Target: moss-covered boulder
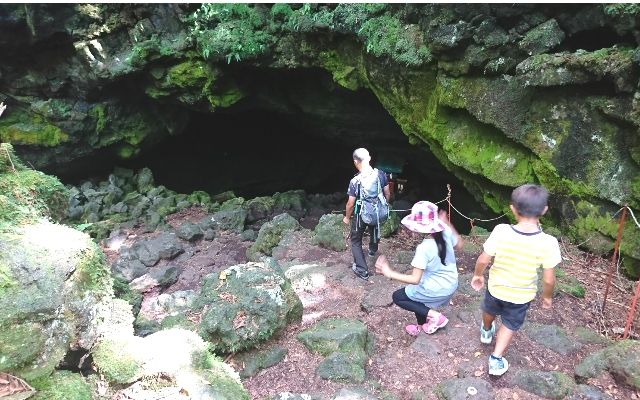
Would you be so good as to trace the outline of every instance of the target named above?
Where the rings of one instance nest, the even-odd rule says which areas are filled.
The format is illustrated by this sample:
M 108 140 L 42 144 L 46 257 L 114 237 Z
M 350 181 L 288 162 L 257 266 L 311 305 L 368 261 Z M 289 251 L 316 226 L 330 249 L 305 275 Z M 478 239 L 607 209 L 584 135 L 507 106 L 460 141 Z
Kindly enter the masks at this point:
M 314 231 L 312 241 L 313 244 L 317 245 L 337 251 L 343 251 L 347 248 L 346 244 L 345 233 L 346 228 L 342 220 L 344 218 L 339 214 L 328 214 L 321 217 Z
M 589 378 L 595 377 L 606 371 L 610 373 L 616 380 L 620 382 L 636 388 L 640 388 L 640 345 L 635 341 L 629 340 L 625 340 L 612 345 L 588 356 L 579 364 L 575 367 L 575 375 L 580 380 L 585 380 Z
M 92 400 L 92 387 L 87 383 L 82 375 L 68 371 L 56 371 L 50 376 L 46 378 L 38 380 L 34 385 L 38 392 L 31 398 L 34 400 Z
M 327 357 L 317 366 L 317 374 L 324 379 L 358 383 L 364 381 L 366 360 L 373 350 L 373 336 L 362 322 L 355 320 L 331 318 L 319 321 L 316 325 L 298 334 L 297 338 L 311 351 Z
M 529 392 L 545 398 L 556 399 L 564 399 L 575 391 L 576 385 L 572 378 L 563 373 L 554 371 L 543 371 L 523 369 L 515 372 L 511 380 L 513 384 Z
M 297 220 L 287 213 L 283 213 L 274 217 L 272 220 L 264 224 L 259 230 L 257 239 L 255 241 L 247 250 L 247 258 L 251 260 L 257 260 L 261 254 L 271 255 L 272 249 L 278 245 L 286 231 L 294 231 L 300 229 L 300 225 Z
M 174 328 L 154 333 L 144 338 L 125 334 L 113 335 L 98 343 L 93 353 L 94 363 L 99 371 L 115 389 L 120 389 L 117 393 L 124 397 L 132 395 L 154 397 L 166 397 L 184 390 L 193 397 L 206 400 L 249 400 L 248 394 L 241 384 L 237 373 L 210 352 L 208 344 L 194 332 L 178 328 Z M 128 386 L 133 380 L 138 381 L 135 386 Z
M 45 221 L 39 223 L 21 226 L 0 234 L 0 370 L 16 374 L 28 380 L 49 375 L 71 347 L 89 349 L 95 340 L 100 319 L 105 306 L 112 296 L 112 283 L 104 255 L 97 245 L 85 234 L 72 229 Z
M 251 351 L 240 354 L 235 360 L 240 377 L 244 379 L 255 375 L 262 370 L 278 364 L 283 360 L 289 350 L 280 346 L 275 346 L 268 348 L 255 351 Z
M 213 350 L 226 353 L 251 348 L 278 333 L 288 324 L 300 321 L 302 316 L 302 304 L 293 289 L 290 282 L 275 263 L 267 261 L 258 263 L 252 262 L 229 267 L 221 272 L 208 275 L 204 279 L 199 297 L 195 301 L 194 306 L 205 309 L 199 329 L 200 335 L 211 343 Z

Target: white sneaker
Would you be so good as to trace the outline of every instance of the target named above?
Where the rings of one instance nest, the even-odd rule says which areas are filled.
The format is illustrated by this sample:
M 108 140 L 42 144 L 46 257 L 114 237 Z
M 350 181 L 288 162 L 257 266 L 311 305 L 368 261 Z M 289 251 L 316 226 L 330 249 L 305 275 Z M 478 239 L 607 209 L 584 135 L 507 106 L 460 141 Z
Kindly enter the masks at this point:
M 493 321 L 490 329 L 485 331 L 483 323 L 481 321 L 480 334 L 480 342 L 484 344 L 491 344 L 492 341 L 495 334 L 495 321 Z
M 489 360 L 489 372 L 488 370 L 489 375 L 500 376 L 504 374 L 509 368 L 509 364 L 505 357 L 497 358 L 493 357 L 495 356 L 490 355 Z

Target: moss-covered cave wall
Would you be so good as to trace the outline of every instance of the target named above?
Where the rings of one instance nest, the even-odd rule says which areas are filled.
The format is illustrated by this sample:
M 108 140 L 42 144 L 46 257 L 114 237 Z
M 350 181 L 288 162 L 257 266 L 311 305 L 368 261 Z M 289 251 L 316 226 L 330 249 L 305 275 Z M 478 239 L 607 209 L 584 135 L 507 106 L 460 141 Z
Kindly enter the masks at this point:
M 0 121 L 0 140 L 11 142 L 21 156 L 38 168 L 65 164 L 104 148 L 123 158 L 135 157 L 149 145 L 184 130 L 191 111 L 213 113 L 256 94 L 246 90 L 247 66 L 256 71 L 322 68 L 331 73 L 336 83 L 350 90 L 370 90 L 400 126 L 410 142 L 427 146 L 443 165 L 463 181 L 470 192 L 497 212 L 505 211 L 510 188 L 529 181 L 547 185 L 554 197 L 549 221 L 580 241 L 598 235 L 586 244 L 605 252 L 611 249 L 617 222 L 609 217 L 625 203 L 636 209 L 640 206 L 640 134 L 638 23 L 640 8 L 634 4 L 539 5 L 481 4 L 374 4 L 279 4 L 146 5 L 88 4 L 52 5 L 0 5 L 0 52 L 0 98 L 11 107 Z M 640 259 L 640 245 L 635 225 L 628 223 L 621 249 L 630 267 Z

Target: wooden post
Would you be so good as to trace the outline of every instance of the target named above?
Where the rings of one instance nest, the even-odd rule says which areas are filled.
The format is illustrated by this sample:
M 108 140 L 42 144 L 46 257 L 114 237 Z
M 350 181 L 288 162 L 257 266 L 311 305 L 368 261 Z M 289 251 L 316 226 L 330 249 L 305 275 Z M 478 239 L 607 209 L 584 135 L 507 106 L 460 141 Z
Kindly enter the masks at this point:
M 604 313 L 605 308 L 609 290 L 611 284 L 612 276 L 617 264 L 618 253 L 626 216 L 627 208 L 628 206 L 625 204 L 622 210 L 622 215 L 620 219 L 617 235 L 614 247 L 614 251 L 611 265 L 609 269 L 602 307 L 602 312 Z
M 640 279 L 637 284 L 634 296 L 631 303 L 631 306 L 628 313 L 623 336 L 623 340 L 627 338 L 629 334 L 629 331 L 633 321 L 638 299 L 640 296 Z

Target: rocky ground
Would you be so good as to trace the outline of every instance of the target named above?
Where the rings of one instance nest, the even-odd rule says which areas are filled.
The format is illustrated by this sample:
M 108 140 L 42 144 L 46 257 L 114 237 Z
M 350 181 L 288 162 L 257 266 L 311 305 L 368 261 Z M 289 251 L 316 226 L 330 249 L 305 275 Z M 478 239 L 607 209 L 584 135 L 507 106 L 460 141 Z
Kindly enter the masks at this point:
M 512 368 L 499 379 L 487 375 L 487 358 L 493 348 L 479 343 L 480 303 L 481 295 L 470 288 L 469 282 L 484 236 L 465 236 L 465 246 L 458 256 L 460 286 L 450 305 L 443 310 L 450 320 L 449 325 L 432 335 L 422 334 L 415 338 L 405 334 L 404 325 L 415 322 L 413 315 L 391 304 L 391 293 L 402 285 L 377 275 L 364 282 L 351 272 L 351 252 L 324 249 L 311 243 L 311 231 L 303 229 L 285 234 L 272 255 L 285 270 L 304 306 L 303 322 L 288 326 L 282 334 L 249 353 L 233 353 L 222 356 L 244 376 L 243 383 L 254 399 L 265 399 L 285 392 L 310 395 L 320 399 L 329 399 L 346 388 L 369 393 L 376 398 L 411 399 L 436 399 L 436 384 L 457 394 L 447 398 L 485 398 L 508 399 L 564 398 L 565 376 L 573 378 L 576 366 L 586 357 L 617 340 L 624 326 L 633 283 L 615 274 L 605 313 L 600 310 L 609 261 L 583 252 L 562 240 L 563 259 L 561 282 L 571 282 L 586 289 L 584 298 L 575 297 L 570 289 L 558 292 L 551 310 L 543 310 L 536 301 L 530 309 L 525 327 L 517 334 L 506 354 Z M 341 317 L 363 321 L 375 339 L 374 352 L 366 362 L 366 377 L 363 383 L 356 385 L 324 380 L 315 373 L 322 357 L 309 351 L 296 337 L 301 332 L 328 317 Z M 179 265 L 182 271 L 176 281 L 163 292 L 170 293 L 191 289 L 198 290 L 203 276 L 246 261 L 245 252 L 251 243 L 236 233 L 219 232 L 212 241 L 200 240 L 186 244 L 185 252 L 171 262 Z M 612 374 L 605 373 L 582 381 L 575 398 L 604 399 L 640 399 L 640 392 L 615 380 Z M 408 270 L 417 239 L 402 230 L 381 242 L 379 254 L 386 254 L 398 270 Z M 275 350 L 281 355 L 270 368 L 247 370 L 246 357 Z M 167 217 L 168 224 L 175 228 L 187 221 L 196 222 L 206 215 L 202 208 L 192 207 Z M 125 232 L 124 246 L 155 234 L 133 228 Z M 154 290 L 147 293 L 142 304 L 142 311 L 161 292 Z M 466 390 L 478 392 L 477 397 L 456 397 Z M 119 252 L 105 248 L 108 257 L 113 261 Z M 371 257 L 369 261 L 371 274 L 375 259 Z M 311 227 L 314 222 L 307 220 L 303 225 Z M 349 398 L 349 392 L 342 392 L 342 398 Z M 638 337 L 635 328 L 631 337 Z

